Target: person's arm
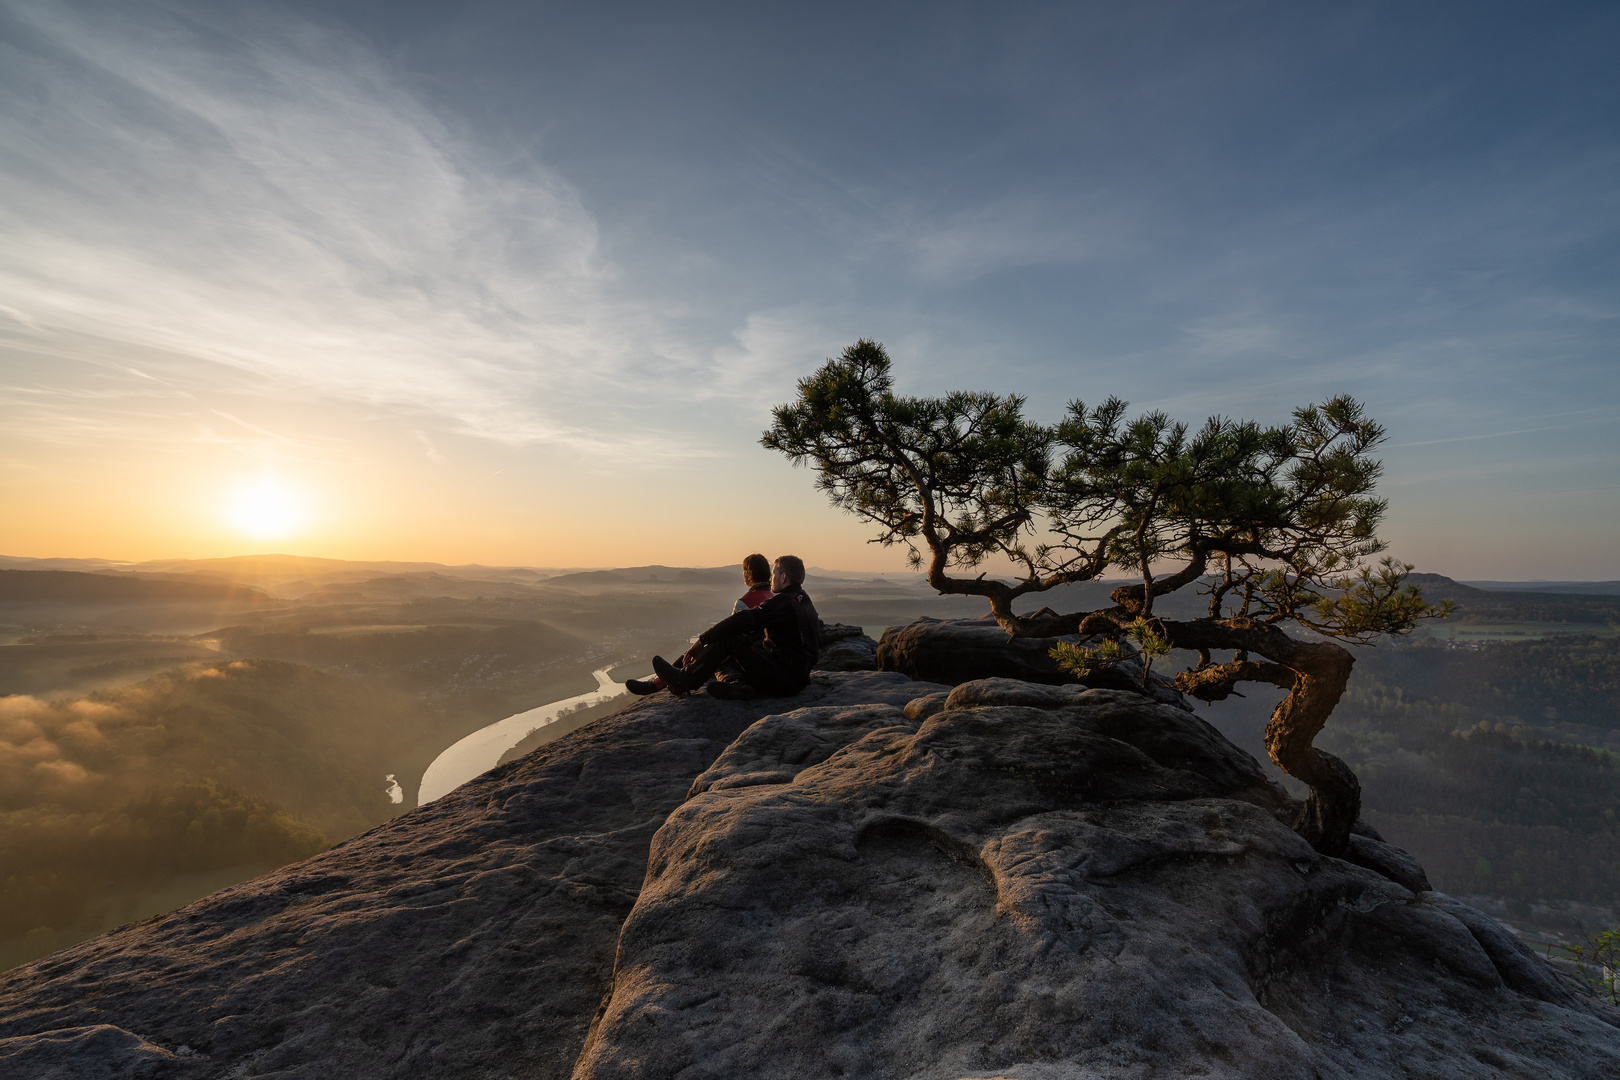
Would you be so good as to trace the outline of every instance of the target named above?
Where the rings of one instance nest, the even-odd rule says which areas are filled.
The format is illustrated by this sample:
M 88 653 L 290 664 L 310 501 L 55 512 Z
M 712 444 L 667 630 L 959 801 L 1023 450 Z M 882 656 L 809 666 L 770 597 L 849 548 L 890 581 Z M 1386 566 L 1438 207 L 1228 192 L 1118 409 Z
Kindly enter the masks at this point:
M 711 627 L 699 635 L 698 644 L 705 645 L 742 633 L 763 630 L 781 620 L 784 615 L 791 615 L 787 601 L 782 594 L 776 594 L 755 608 L 734 614 Z

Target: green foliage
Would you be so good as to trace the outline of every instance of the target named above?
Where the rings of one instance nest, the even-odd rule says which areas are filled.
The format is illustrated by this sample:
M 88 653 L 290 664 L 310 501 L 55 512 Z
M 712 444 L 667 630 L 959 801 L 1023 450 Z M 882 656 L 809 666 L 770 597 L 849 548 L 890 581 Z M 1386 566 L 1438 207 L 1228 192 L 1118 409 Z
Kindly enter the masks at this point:
M 1085 646 L 1059 641 L 1048 652 L 1061 669 L 1082 679 L 1117 665 L 1123 660 L 1135 660 L 1140 666 L 1139 683 L 1146 685 L 1153 661 L 1171 652 L 1171 644 L 1161 629 L 1148 619 L 1138 618 L 1121 628 L 1121 635 L 1136 643 L 1137 649 L 1132 653 L 1125 652 L 1118 639 L 1109 638 L 1093 646 Z
M 178 668 L 135 684 L 79 698 L 41 700 L 23 696 L 0 697 L 0 947 L 0 954 L 19 960 L 112 925 L 124 901 L 167 888 L 179 876 L 238 867 L 242 877 L 309 856 L 337 840 L 380 823 L 400 810 L 385 795 L 384 774 L 399 771 L 391 744 L 421 718 L 412 700 L 343 676 L 274 661 L 238 660 Z M 33 949 L 18 938 L 43 929 Z
M 1156 627 L 1149 619 L 1138 618 L 1125 627 L 1125 634 L 1137 643 L 1142 667 L 1142 682 L 1145 687 L 1154 660 L 1171 652 L 1171 643 L 1160 627 Z
M 1591 936 L 1586 942 L 1564 947 L 1576 962 L 1578 973 L 1600 997 L 1612 1005 L 1620 1005 L 1620 929 L 1611 929 Z
M 1455 894 L 1475 893 L 1511 898 L 1527 902 L 1570 900 L 1606 906 L 1612 905 L 1620 887 L 1620 839 L 1606 834 L 1591 836 L 1552 826 L 1528 826 L 1451 814 L 1405 814 L 1364 808 L 1363 817 L 1393 843 L 1411 852 L 1423 865 L 1436 889 Z
M 383 775 L 398 771 L 390 746 L 418 715 L 412 701 L 351 679 L 273 660 L 240 660 L 176 669 L 132 685 L 75 699 L 44 701 L 23 697 L 0 698 L 0 811 L 47 805 L 90 812 L 126 804 L 148 790 L 212 781 L 229 789 L 272 800 L 337 839 L 380 823 L 397 811 L 384 794 Z
M 1085 646 L 1059 641 L 1049 651 L 1049 655 L 1061 669 L 1083 679 L 1116 665 L 1124 654 L 1119 642 L 1113 639 L 1107 639 L 1094 646 Z
M 1368 805 L 1392 813 L 1464 815 L 1526 827 L 1554 827 L 1585 835 L 1615 834 L 1615 814 L 1620 812 L 1620 756 L 1602 749 L 1539 738 L 1534 728 L 1506 723 L 1462 704 L 1425 701 L 1359 673 L 1340 709 L 1340 724 L 1323 742 L 1350 762 L 1362 778 Z
M 1127 618 L 1152 616 L 1154 598 L 1203 580 L 1210 594 L 1208 618 L 1303 622 L 1325 635 L 1356 640 L 1407 631 L 1420 619 L 1445 615 L 1402 582 L 1409 568 L 1388 560 L 1373 568 L 1364 563 L 1385 548 L 1376 531 L 1387 504 L 1372 495 L 1382 467 L 1370 454 L 1385 436 L 1355 400 L 1342 396 L 1296 410 L 1289 423 L 1270 427 L 1213 416 L 1196 433 L 1158 411 L 1127 419 L 1127 403 L 1113 397 L 1094 408 L 1073 401 L 1061 423 L 1048 429 L 1024 420 L 1021 397 L 957 392 L 942 398 L 904 398 L 893 394 L 890 360 L 881 345 L 862 339 L 799 384 L 796 401 L 776 408 L 761 443 L 817 470 L 818 484 L 836 505 L 878 525 L 877 543 L 907 545 L 916 564 L 928 549 L 931 583 L 943 591 L 986 595 L 1002 625 L 1026 633 L 1007 604 L 1017 596 L 1096 578 L 1111 568 L 1138 574 L 1143 586 L 1120 600 Z M 944 576 L 947 568 L 973 568 L 995 554 L 1024 567 L 1017 585 Z
M 785 454 L 797 464 L 814 464 L 819 485 L 833 504 L 879 526 L 875 541 L 883 545 L 906 544 L 914 564 L 920 561 L 916 538 L 944 544 L 956 566 L 973 566 L 992 553 L 1017 546 L 1019 535 L 1030 527 L 1049 461 L 1051 432 L 1022 418 L 1023 398 L 957 391 L 942 398 L 902 397 L 894 394 L 890 360 L 880 344 L 862 339 L 799 384 L 799 400 L 773 409 L 773 426 L 762 436 L 762 445 Z
M 1473 706 L 1391 683 L 1390 677 L 1422 673 L 1423 665 L 1468 661 L 1473 672 L 1482 655 L 1475 650 L 1409 649 L 1365 651 L 1331 729 L 1318 742 L 1352 766 L 1362 782 L 1365 818 L 1394 843 L 1415 853 L 1437 888 L 1454 893 L 1483 893 L 1525 900 L 1569 900 L 1608 905 L 1620 894 L 1620 753 L 1545 738 L 1536 727 Z
M 1543 730 L 1557 730 L 1572 724 L 1578 729 L 1560 736 L 1605 742 L 1604 732 L 1620 733 L 1620 635 L 1566 634 L 1527 642 L 1488 643 L 1469 648 L 1445 648 L 1438 644 L 1366 651 L 1358 661 L 1358 675 L 1403 688 L 1410 697 L 1435 702 L 1454 702 L 1497 718 Z
M 1360 566 L 1355 573 L 1339 575 L 1326 583 L 1332 591 L 1317 597 L 1310 605 L 1311 617 L 1299 620 L 1322 632 L 1342 639 L 1365 643 L 1382 636 L 1403 633 L 1424 618 L 1448 618 L 1456 606 L 1449 600 L 1433 605 L 1429 604 L 1420 589 L 1406 580 L 1413 566 L 1384 557 L 1377 567 Z
M 1484 590 L 1468 586 L 1435 574 L 1413 574 L 1410 579 L 1422 588 L 1424 594 L 1437 600 L 1452 600 L 1455 605 L 1454 620 L 1466 624 L 1484 624 L 1510 622 L 1574 624 L 1580 626 L 1620 625 L 1620 595 L 1604 594 L 1566 594 Z
M 1343 690 L 1353 659 L 1339 645 L 1301 641 L 1285 632 L 1284 623 L 1301 623 L 1325 637 L 1358 641 L 1410 631 L 1419 620 L 1447 615 L 1403 582 L 1410 567 L 1387 560 L 1375 568 L 1366 563 L 1386 548 L 1376 533 L 1387 504 L 1373 494 L 1382 466 L 1372 455 L 1384 431 L 1346 395 L 1297 409 L 1289 423 L 1269 427 L 1212 416 L 1196 434 L 1159 411 L 1127 420 L 1127 403 L 1112 397 L 1093 409 L 1076 400 L 1053 429 L 1026 422 L 1020 398 L 956 392 L 938 400 L 894 395 L 890 361 L 880 344 L 861 339 L 798 385 L 798 399 L 776 408 L 761 444 L 817 469 L 819 485 L 836 505 L 879 525 L 878 543 L 906 543 L 916 566 L 927 548 L 927 580 L 940 593 L 983 596 L 998 624 L 1012 635 L 1046 637 L 1109 632 L 1153 618 L 1155 599 L 1200 584 L 1209 597 L 1206 616 L 1137 625 L 1144 685 L 1154 658 L 1175 646 L 1197 652 L 1198 666 L 1176 677 L 1178 689 L 1207 701 L 1227 699 L 1238 682 L 1254 681 L 1290 687 L 1291 705 L 1275 714 L 1292 731 L 1267 743 L 1279 766 L 1313 786 L 1295 828 L 1326 855 L 1344 855 L 1360 801 L 1354 777 L 1310 747 Z M 1020 597 L 1098 579 L 1111 568 L 1132 572 L 1141 582 L 1112 591 L 1113 607 L 1089 612 L 1020 614 L 1013 605 Z M 972 569 L 996 555 L 1021 568 L 1016 582 L 950 576 L 950 569 Z M 1067 670 L 1092 672 L 1113 658 L 1079 647 L 1052 653 Z
M 560 660 L 582 656 L 592 647 L 590 642 L 540 622 L 527 621 L 487 628 L 459 626 L 429 626 L 419 630 L 389 633 L 316 633 L 302 627 L 287 630 L 233 627 L 218 634 L 223 645 L 237 655 L 282 660 L 379 679 L 413 689 L 430 687 L 441 692 L 474 689 L 501 681 L 541 665 L 554 665 Z
M 238 866 L 267 869 L 323 851 L 328 843 L 318 830 L 266 802 L 211 782 L 172 785 L 113 808 L 75 810 L 48 804 L 0 813 L 0 940 L 21 936 L 43 927 L 58 930 L 94 922 L 99 898 L 108 894 L 108 886 L 157 881 L 175 873 Z
M 1075 401 L 1054 434 L 1063 454 L 1042 503 L 1063 551 L 1095 551 L 1092 561 L 1140 573 L 1149 584 L 1153 565 L 1169 559 L 1197 563 L 1212 556 L 1224 559 L 1225 573 L 1211 615 L 1222 614 L 1220 601 L 1230 595 L 1237 613 L 1264 618 L 1292 618 L 1316 599 L 1315 585 L 1383 548 L 1375 533 L 1386 504 L 1370 496 L 1381 467 L 1367 455 L 1383 438 L 1382 429 L 1363 417 L 1360 405 L 1343 397 L 1296 411 L 1293 423 L 1270 428 L 1214 416 L 1191 438 L 1187 426 L 1155 411 L 1125 423 L 1126 403 L 1114 397 L 1093 410 Z M 1048 550 L 1044 565 L 1055 565 Z

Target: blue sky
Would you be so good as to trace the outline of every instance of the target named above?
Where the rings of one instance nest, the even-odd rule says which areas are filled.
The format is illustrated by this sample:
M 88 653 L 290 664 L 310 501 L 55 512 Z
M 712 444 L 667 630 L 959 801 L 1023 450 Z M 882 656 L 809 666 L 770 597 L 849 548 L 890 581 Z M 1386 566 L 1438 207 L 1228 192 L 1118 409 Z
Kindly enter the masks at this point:
M 1068 399 L 1119 396 L 1196 422 L 1213 413 L 1280 421 L 1293 406 L 1348 391 L 1387 425 L 1388 538 L 1419 568 L 1471 578 L 1620 578 L 1620 138 L 1620 7 L 1594 4 L 1009 4 L 711 5 L 462 3 L 50 4 L 0 0 L 0 497 L 31 511 L 0 531 L 4 553 L 120 557 L 237 553 L 257 545 L 218 523 L 231 488 L 271 474 L 306 501 L 306 528 L 277 545 L 316 554 L 563 565 L 732 562 L 735 548 L 805 549 L 814 563 L 867 569 L 897 564 L 818 500 L 809 479 L 755 445 L 768 413 L 818 361 L 862 335 L 886 342 L 908 392 L 983 389 L 1027 394 L 1032 414 L 1051 420 Z

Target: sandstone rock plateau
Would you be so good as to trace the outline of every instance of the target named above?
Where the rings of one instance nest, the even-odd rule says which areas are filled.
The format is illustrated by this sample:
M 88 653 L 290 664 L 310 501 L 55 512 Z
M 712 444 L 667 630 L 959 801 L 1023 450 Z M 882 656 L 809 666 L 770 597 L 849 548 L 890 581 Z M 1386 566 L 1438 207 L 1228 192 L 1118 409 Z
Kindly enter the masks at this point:
M 937 619 L 925 617 L 906 625 L 887 628 L 875 650 L 876 668 L 899 671 L 915 679 L 936 681 L 952 685 L 985 678 L 1005 677 L 1045 684 L 1073 684 L 1077 679 L 1060 669 L 1048 653 L 1058 641 L 1078 642 L 1078 638 L 1012 638 L 990 616 L 974 619 Z M 1143 686 L 1140 664 L 1129 656 L 1115 667 L 1094 673 L 1083 681 L 1094 688 L 1133 690 L 1163 703 L 1187 706 L 1184 698 L 1165 678 L 1153 673 Z M 1124 641 L 1127 650 L 1135 647 Z
M 648 698 L 317 858 L 0 975 L 0 1077 L 144 1077 L 1019 1078 L 1620 1076 L 1620 1016 L 1547 966 L 1494 921 L 1428 888 L 1419 866 L 1372 835 L 1358 836 L 1353 863 L 1321 856 L 1278 820 L 1288 802 L 1251 759 L 1194 715 L 1134 693 L 991 679 L 945 688 L 886 672 L 819 673 L 808 692 L 790 701 Z

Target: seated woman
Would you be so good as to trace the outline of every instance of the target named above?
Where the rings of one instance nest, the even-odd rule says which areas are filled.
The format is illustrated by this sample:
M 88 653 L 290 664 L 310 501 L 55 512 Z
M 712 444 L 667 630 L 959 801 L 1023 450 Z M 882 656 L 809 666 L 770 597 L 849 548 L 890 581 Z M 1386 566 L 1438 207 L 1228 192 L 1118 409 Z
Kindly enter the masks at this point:
M 754 608 L 772 596 L 770 585 L 772 574 L 771 565 L 763 554 L 755 553 L 746 557 L 742 566 L 747 591 L 734 605 L 733 614 Z M 650 695 L 665 687 L 665 680 L 656 676 L 651 680 L 627 680 L 624 685 L 630 693 L 640 696 Z M 701 647 L 694 643 L 685 655 L 677 659 L 674 666 L 684 667 Z
M 771 597 L 754 608 L 733 614 L 699 635 L 696 650 L 681 669 L 655 655 L 652 666 L 673 694 L 683 695 L 701 687 L 728 661 L 740 670 L 733 679 L 708 685 L 709 696 L 725 699 L 743 699 L 758 696 L 792 696 L 808 685 L 811 670 L 819 657 L 819 616 L 802 586 L 806 568 L 799 557 L 786 555 L 778 557 L 773 567 Z

